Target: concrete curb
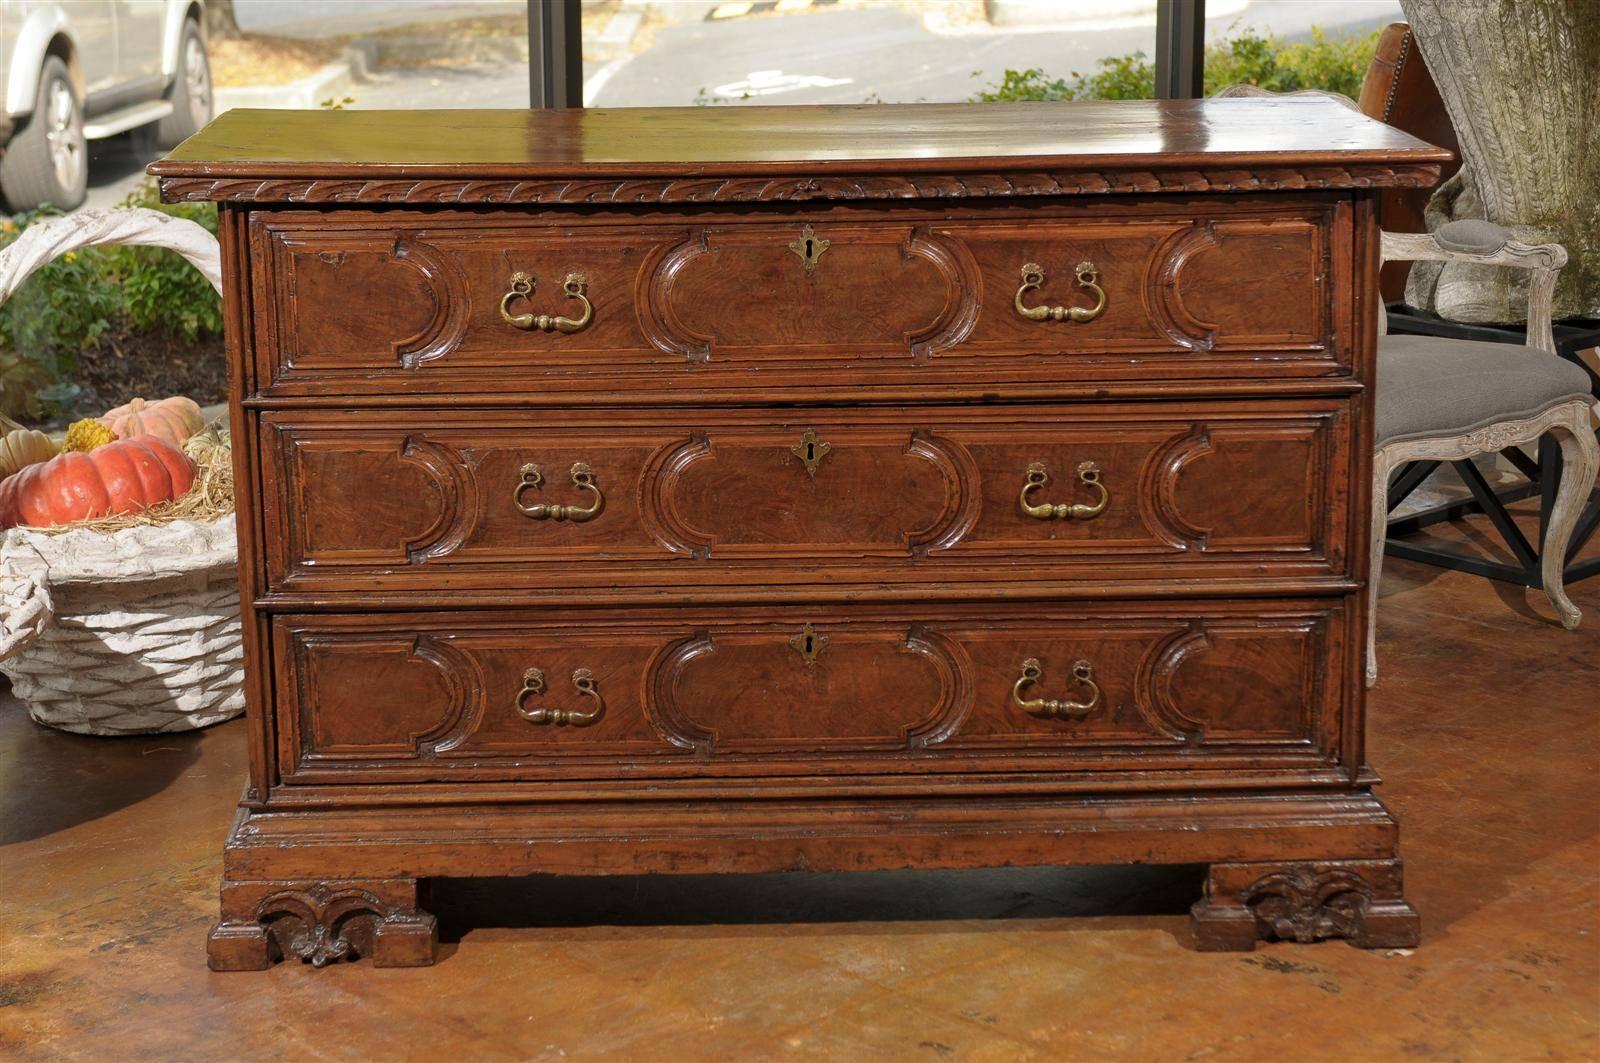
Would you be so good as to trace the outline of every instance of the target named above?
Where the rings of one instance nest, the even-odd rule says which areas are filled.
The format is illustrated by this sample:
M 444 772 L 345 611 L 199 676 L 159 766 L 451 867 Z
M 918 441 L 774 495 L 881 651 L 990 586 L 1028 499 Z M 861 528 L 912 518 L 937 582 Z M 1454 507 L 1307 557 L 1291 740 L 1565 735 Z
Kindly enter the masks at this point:
M 325 99 L 345 96 L 356 79 L 354 66 L 365 61 L 359 57 L 354 63 L 348 49 L 344 56 L 302 79 L 282 84 L 214 88 L 214 109 L 217 115 L 234 108 L 317 108 Z

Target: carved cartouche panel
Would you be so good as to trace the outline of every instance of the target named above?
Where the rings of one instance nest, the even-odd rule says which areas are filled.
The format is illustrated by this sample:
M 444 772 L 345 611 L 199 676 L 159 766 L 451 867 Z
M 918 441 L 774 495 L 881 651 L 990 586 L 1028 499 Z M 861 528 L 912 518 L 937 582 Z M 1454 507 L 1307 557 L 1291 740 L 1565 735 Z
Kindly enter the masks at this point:
M 655 258 L 644 301 L 647 328 L 656 344 L 698 362 L 747 361 L 839 364 L 841 351 L 848 348 L 850 360 L 919 358 L 959 343 L 972 328 L 980 284 L 964 245 L 910 225 L 887 223 L 868 225 L 819 223 L 808 238 L 799 224 L 728 226 L 699 230 L 679 246 Z M 804 253 L 807 239 L 812 245 L 810 258 Z
M 391 225 L 327 229 L 297 213 L 257 220 L 255 241 L 275 265 L 264 298 L 277 348 L 276 363 L 265 367 L 272 380 L 390 371 L 407 374 L 516 371 L 526 375 L 586 375 L 605 365 L 636 366 L 680 362 L 647 340 L 634 304 L 642 267 L 657 246 L 669 247 L 685 239 L 682 228 L 646 230 L 603 227 L 530 226 L 462 219 L 441 227 L 420 216 L 398 231 Z M 580 274 L 593 314 L 581 329 L 570 332 L 516 327 L 508 318 L 524 314 L 578 317 L 582 307 L 562 289 L 565 278 Z M 528 277 L 528 291 L 508 299 L 518 274 Z
M 948 356 L 989 355 L 1013 359 L 1019 356 L 1066 355 L 1082 366 L 1094 355 L 1186 355 L 1192 357 L 1271 350 L 1274 358 L 1327 358 L 1331 337 L 1329 309 L 1332 297 L 1329 240 L 1330 215 L 1318 211 L 1301 217 L 1265 219 L 1194 218 L 1192 214 L 1138 219 L 950 224 L 933 232 L 968 248 L 984 283 L 982 308 L 968 339 Z M 1046 278 L 1029 300 L 1044 304 L 1090 309 L 1096 300 L 1074 279 L 1078 263 L 1092 265 L 1105 296 L 1105 309 L 1088 321 L 1031 321 L 1014 306 L 1022 265 L 1039 264 Z
M 470 765 L 494 759 L 641 756 L 676 752 L 645 720 L 638 692 L 650 660 L 672 637 L 672 632 L 587 630 L 577 641 L 561 630 L 532 634 L 455 624 L 440 632 L 405 626 L 356 632 L 322 630 L 315 624 L 280 620 L 274 639 L 295 683 L 296 698 L 284 705 L 283 762 L 311 775 L 372 770 L 374 765 L 417 763 Z M 571 681 L 584 668 L 604 704 L 594 721 L 582 726 L 558 726 L 531 720 L 538 709 L 588 711 L 595 706 Z M 529 691 L 528 669 L 543 672 L 542 690 Z
M 983 493 L 978 518 L 969 533 L 946 553 L 950 560 L 989 555 L 1095 559 L 1178 554 L 1196 562 L 1227 553 L 1263 553 L 1288 559 L 1321 557 L 1342 565 L 1346 529 L 1337 509 L 1327 504 L 1331 473 L 1349 452 L 1349 428 L 1343 417 L 1330 411 L 1280 412 L 1270 416 L 1188 419 L 1161 411 L 1127 419 L 1087 411 L 1071 418 L 977 429 L 947 429 L 941 436 L 970 455 Z M 1029 468 L 1042 465 L 1049 479 L 1037 492 L 1037 502 L 1089 505 L 1098 495 L 1074 473 L 1083 462 L 1093 462 L 1109 501 L 1091 520 L 1022 520 L 1019 495 Z
M 1320 612 L 1240 621 L 1216 616 L 1068 619 L 1047 623 L 1025 620 L 971 626 L 958 623 L 937 626 L 938 631 L 961 644 L 971 659 L 980 706 L 951 743 L 952 748 L 1013 746 L 1025 736 L 1032 745 L 1068 744 L 1075 748 L 1166 748 L 1177 742 L 1196 748 L 1263 747 L 1331 748 L 1336 736 L 1321 734 L 1325 694 L 1336 678 L 1323 674 L 1317 662 L 1331 635 L 1328 615 Z M 996 706 L 984 693 L 1016 680 L 1020 660 L 1039 660 L 1043 672 L 1036 697 L 1063 698 L 1077 695 L 1070 668 L 1078 660 L 1090 663 L 1099 692 L 1095 707 L 1072 720 L 1035 717 L 1017 710 L 1016 705 Z
M 824 750 L 917 749 L 937 745 L 958 730 L 974 704 L 970 665 L 961 646 L 920 626 L 861 624 L 838 626 L 802 626 L 798 643 L 794 632 L 778 625 L 702 632 L 669 646 L 654 662 L 647 688 L 651 717 L 659 732 L 673 744 L 702 755 L 741 752 Z
M 915 427 L 830 427 L 823 438 L 810 428 L 813 455 L 820 444 L 823 456 L 808 468 L 799 426 L 721 427 L 692 436 L 658 453 L 643 473 L 641 514 L 655 539 L 674 554 L 717 559 L 857 560 L 865 555 L 907 557 L 949 547 L 962 538 L 975 520 L 979 494 L 977 470 L 962 447 Z

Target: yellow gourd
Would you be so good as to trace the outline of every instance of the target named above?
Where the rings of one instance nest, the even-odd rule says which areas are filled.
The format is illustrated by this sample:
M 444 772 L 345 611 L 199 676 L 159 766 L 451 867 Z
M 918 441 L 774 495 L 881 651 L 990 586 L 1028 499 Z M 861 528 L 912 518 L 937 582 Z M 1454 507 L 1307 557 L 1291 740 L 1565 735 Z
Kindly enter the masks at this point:
M 26 466 L 48 460 L 57 454 L 57 449 L 46 434 L 35 430 L 20 428 L 0 436 L 0 480 L 8 477 Z
M 87 418 L 71 424 L 66 433 L 62 448 L 65 452 L 86 452 L 115 441 L 117 437 L 115 431 L 96 418 Z

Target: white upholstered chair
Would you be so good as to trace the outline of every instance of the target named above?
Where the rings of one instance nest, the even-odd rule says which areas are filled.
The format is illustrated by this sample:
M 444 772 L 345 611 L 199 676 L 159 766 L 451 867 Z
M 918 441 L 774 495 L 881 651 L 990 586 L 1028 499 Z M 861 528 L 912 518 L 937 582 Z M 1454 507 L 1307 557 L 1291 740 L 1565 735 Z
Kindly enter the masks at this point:
M 1414 335 L 1387 335 L 1385 309 L 1379 301 L 1374 464 L 1366 669 L 1367 684 L 1376 682 L 1376 611 L 1380 573 L 1387 535 L 1389 478 L 1393 470 L 1411 461 L 1456 461 L 1531 443 L 1550 431 L 1561 445 L 1564 468 L 1541 552 L 1542 584 L 1566 629 L 1576 629 L 1582 615 L 1562 586 L 1567 546 L 1600 469 L 1600 455 L 1590 417 L 1596 404 L 1585 372 L 1556 354 L 1550 313 L 1556 277 L 1568 258 L 1559 244 L 1526 245 L 1512 240 L 1504 228 L 1485 221 L 1455 221 L 1430 234 L 1382 233 L 1380 254 L 1383 261 L 1451 261 L 1530 270 L 1526 343 L 1521 345 Z M 1220 97 L 1280 95 L 1249 84 L 1222 89 Z M 1326 96 L 1359 111 L 1355 101 L 1336 93 L 1307 89 L 1301 93 Z

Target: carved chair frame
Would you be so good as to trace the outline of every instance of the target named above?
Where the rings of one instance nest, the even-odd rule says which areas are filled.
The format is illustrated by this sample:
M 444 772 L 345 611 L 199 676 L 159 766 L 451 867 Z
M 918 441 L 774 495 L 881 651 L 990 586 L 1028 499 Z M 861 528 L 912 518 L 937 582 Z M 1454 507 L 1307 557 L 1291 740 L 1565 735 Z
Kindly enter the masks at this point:
M 1498 422 L 1468 433 L 1399 440 L 1377 449 L 1374 466 L 1366 673 L 1369 686 L 1376 681 L 1376 612 L 1380 571 L 1387 540 L 1390 474 L 1395 469 L 1415 461 L 1460 461 L 1538 441 L 1547 431 L 1557 437 L 1563 457 L 1563 471 L 1542 546 L 1542 584 L 1566 629 L 1576 629 L 1582 615 L 1564 591 L 1564 569 L 1567 547 L 1600 469 L 1600 452 L 1590 419 L 1592 402 L 1577 397 L 1529 417 Z M 1490 254 L 1445 249 L 1432 234 L 1396 234 L 1382 233 L 1380 255 L 1382 261 L 1457 261 L 1530 270 L 1526 345 L 1556 355 L 1551 313 L 1556 279 L 1568 256 L 1564 248 L 1556 244 L 1530 245 L 1512 241 Z

